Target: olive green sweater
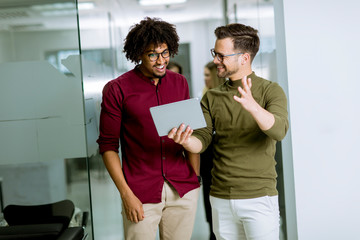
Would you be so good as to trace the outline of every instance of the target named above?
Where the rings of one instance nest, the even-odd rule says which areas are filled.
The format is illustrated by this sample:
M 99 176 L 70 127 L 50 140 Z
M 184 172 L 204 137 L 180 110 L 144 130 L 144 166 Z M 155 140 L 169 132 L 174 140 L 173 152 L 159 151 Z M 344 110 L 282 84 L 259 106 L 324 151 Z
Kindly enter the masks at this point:
M 215 197 L 226 199 L 243 199 L 277 195 L 276 184 L 276 178 L 277 176 L 275 168 L 276 163 L 274 158 L 276 141 L 280 141 L 285 137 L 288 127 L 288 123 L 287 102 L 285 93 L 278 84 L 259 77 L 253 73 L 248 76 L 252 81 L 252 86 L 251 91 L 254 98 L 261 106 L 274 115 L 275 119 L 274 125 L 268 131 L 262 131 L 253 118 L 241 105 L 233 99 L 234 95 L 240 96 L 237 88 L 242 85 L 241 80 L 235 81 L 228 81 L 216 88 L 209 90 L 202 98 L 201 103 L 207 127 L 200 129 L 194 131 L 193 136 L 197 137 L 202 143 L 204 151 L 213 139 L 214 149 L 214 166 L 212 170 L 212 184 L 210 194 Z

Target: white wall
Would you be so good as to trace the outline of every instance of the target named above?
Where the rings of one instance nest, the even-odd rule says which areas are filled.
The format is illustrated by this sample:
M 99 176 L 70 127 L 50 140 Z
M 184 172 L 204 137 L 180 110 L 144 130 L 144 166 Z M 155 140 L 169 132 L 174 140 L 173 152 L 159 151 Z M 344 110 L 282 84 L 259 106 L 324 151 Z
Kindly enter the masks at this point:
M 302 240 L 318 240 L 359 239 L 359 226 L 360 207 L 359 203 L 360 191 L 360 154 L 359 150 L 360 136 L 359 118 L 360 114 L 359 97 L 360 81 L 358 77 L 358 71 L 360 64 L 360 29 L 357 25 L 360 21 L 360 2 L 356 0 L 332 1 L 320 0 L 316 1 L 310 0 L 297 1 L 289 0 L 277 0 L 275 4 L 283 6 L 284 13 L 283 17 L 286 52 L 287 65 L 282 70 L 287 73 L 290 110 L 292 151 L 293 157 L 298 238 Z M 281 23 L 277 22 L 277 27 L 281 27 Z M 297 237 L 292 235 L 291 240 Z M 277 46 L 278 49 L 285 46 Z

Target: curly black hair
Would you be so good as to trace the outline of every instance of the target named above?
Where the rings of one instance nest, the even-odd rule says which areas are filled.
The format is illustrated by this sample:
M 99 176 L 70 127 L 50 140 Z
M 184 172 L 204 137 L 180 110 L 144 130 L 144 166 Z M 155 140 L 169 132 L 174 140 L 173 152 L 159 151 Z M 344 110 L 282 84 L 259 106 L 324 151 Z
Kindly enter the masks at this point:
M 140 60 L 140 56 L 144 53 L 146 49 L 150 44 L 154 44 L 156 46 L 166 43 L 171 57 L 177 54 L 179 45 L 179 38 L 177 34 L 175 25 L 169 23 L 162 20 L 158 18 L 154 18 L 146 17 L 140 23 L 136 24 L 131 27 L 129 32 L 125 39 L 124 48 L 124 52 L 127 59 L 135 63 L 135 64 L 139 64 Z

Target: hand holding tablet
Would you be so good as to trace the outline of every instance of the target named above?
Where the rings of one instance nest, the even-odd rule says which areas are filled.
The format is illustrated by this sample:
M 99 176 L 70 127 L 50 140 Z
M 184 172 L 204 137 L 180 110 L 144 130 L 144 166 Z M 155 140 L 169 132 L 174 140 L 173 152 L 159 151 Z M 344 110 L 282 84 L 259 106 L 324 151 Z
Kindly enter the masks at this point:
M 180 101 L 149 108 L 159 135 L 160 136 L 167 136 L 171 129 L 178 128 L 182 124 L 189 126 L 193 129 L 197 129 L 201 128 L 206 127 L 206 123 L 204 118 L 199 99 L 196 98 Z

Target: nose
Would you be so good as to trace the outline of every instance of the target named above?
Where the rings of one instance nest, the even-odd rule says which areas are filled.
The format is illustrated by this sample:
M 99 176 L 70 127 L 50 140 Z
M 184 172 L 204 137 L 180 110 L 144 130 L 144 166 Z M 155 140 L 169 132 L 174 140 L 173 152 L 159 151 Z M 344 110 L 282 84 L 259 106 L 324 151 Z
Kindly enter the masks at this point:
M 216 65 L 217 64 L 221 63 L 218 59 L 216 55 L 213 59 L 213 61 Z
M 156 62 L 156 63 L 161 65 L 162 64 L 166 62 L 166 60 L 160 53 L 159 56 Z

